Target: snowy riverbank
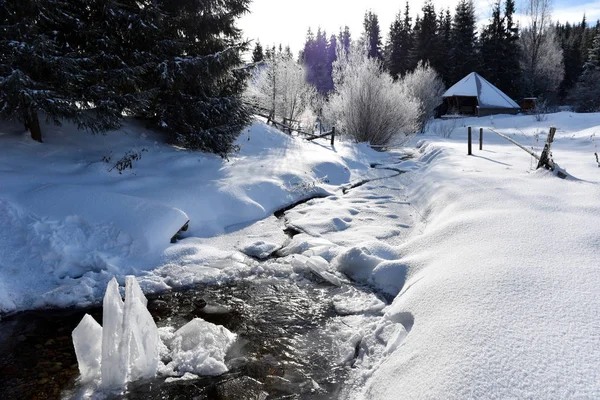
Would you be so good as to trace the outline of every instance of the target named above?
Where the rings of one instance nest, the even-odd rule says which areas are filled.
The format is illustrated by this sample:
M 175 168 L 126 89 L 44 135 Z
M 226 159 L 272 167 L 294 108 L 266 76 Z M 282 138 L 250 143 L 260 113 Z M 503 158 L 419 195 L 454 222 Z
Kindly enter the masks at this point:
M 46 126 L 46 141 L 42 144 L 33 141 L 23 134 L 21 124 L 3 124 L 0 133 L 2 148 L 0 157 L 0 313 L 43 307 L 84 306 L 99 302 L 111 277 L 116 274 L 122 285 L 126 274 L 140 275 L 182 255 L 174 255 L 170 239 L 190 219 L 189 229 L 184 235 L 188 237 L 211 237 L 267 217 L 277 210 L 317 191 L 326 191 L 345 183 L 369 168 L 369 162 L 382 156 L 364 146 L 354 146 L 338 142 L 334 148 L 291 138 L 257 121 L 238 140 L 241 150 L 227 161 L 216 156 L 187 151 L 163 144 L 160 137 L 131 120 L 123 130 L 97 136 L 75 131 L 69 124 L 59 128 Z M 120 174 L 115 170 L 109 171 L 127 152 L 140 153 L 142 158 Z
M 3 185 L 0 254 L 0 303 L 6 311 L 50 305 L 86 305 L 99 299 L 111 274 L 136 273 L 145 292 L 219 280 L 261 277 L 301 279 L 311 273 L 334 285 L 350 279 L 365 283 L 395 301 L 389 306 L 376 299 L 355 297 L 350 289 L 330 299 L 335 314 L 325 327 L 341 366 L 352 367 L 343 398 L 360 399 L 423 398 L 596 398 L 600 396 L 600 337 L 598 288 L 600 280 L 597 258 L 600 253 L 600 172 L 594 156 L 600 125 L 600 114 L 577 114 L 562 112 L 538 123 L 532 116 L 503 116 L 432 122 L 428 134 L 417 137 L 413 160 L 405 160 L 400 153 L 377 153 L 365 147 L 339 143 L 334 147 L 291 139 L 257 122 L 239 141 L 243 149 L 228 162 L 213 157 L 160 145 L 148 133 L 139 146 L 140 129 L 129 128 L 138 149 L 148 147 L 141 161 L 120 177 L 99 159 L 107 152 L 123 153 L 134 145 L 127 136 L 68 139 L 57 136 L 44 146 L 7 132 L 1 138 L 12 150 L 0 155 L 0 181 Z M 154 244 L 156 252 L 146 253 L 149 237 L 126 231 L 136 224 L 107 225 L 99 218 L 89 223 L 83 216 L 53 219 L 18 201 L 33 190 L 48 190 L 48 184 L 77 185 L 83 194 L 99 188 L 118 197 L 121 205 L 138 198 L 142 211 L 164 208 L 155 214 L 190 218 L 190 229 L 177 244 Z M 553 150 L 554 159 L 570 176 L 563 180 L 546 170 L 537 170 L 528 153 L 486 130 L 483 151 L 466 156 L 466 126 L 490 127 L 540 152 L 551 124 L 558 128 Z M 282 221 L 270 215 L 277 209 L 315 193 L 329 196 L 305 202 L 283 214 L 283 223 L 296 234 L 290 241 L 281 229 Z M 91 265 L 98 268 L 77 278 L 64 273 Z M 258 257 L 277 250 L 277 257 L 260 263 L 242 254 Z M 79 196 L 53 199 L 63 209 Z M 94 140 L 103 145 L 86 149 L 85 142 Z M 110 216 L 112 203 L 106 199 L 103 211 Z

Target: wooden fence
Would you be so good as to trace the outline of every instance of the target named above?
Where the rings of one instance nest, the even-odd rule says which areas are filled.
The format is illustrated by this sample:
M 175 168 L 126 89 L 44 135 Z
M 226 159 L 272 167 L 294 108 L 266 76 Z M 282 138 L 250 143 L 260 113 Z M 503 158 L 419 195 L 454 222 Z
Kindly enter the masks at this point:
M 273 118 L 272 114 L 267 115 L 260 113 L 255 114 L 259 116 L 267 119 L 267 124 L 271 124 L 276 127 L 282 131 L 291 135 L 294 131 L 295 132 L 305 137 L 308 141 L 312 141 L 316 139 L 329 137 L 331 138 L 330 142 L 332 146 L 334 145 L 336 132 L 334 126 L 330 131 L 324 132 L 320 132 L 318 135 L 304 131 L 299 127 L 290 126 L 297 121 L 290 120 L 286 118 L 284 121 L 290 123 L 288 124 L 278 122 Z
M 495 134 L 512 143 L 539 161 L 536 169 L 543 167 L 552 171 L 555 171 L 556 166 L 552 158 L 551 146 L 554 141 L 556 131 L 556 127 L 551 127 L 543 150 L 539 155 L 531 149 L 526 147 L 509 137 L 490 128 L 485 128 Z M 472 155 L 472 127 L 468 126 L 468 155 Z M 483 134 L 484 128 L 479 128 L 479 150 L 483 150 Z M 556 175 L 563 179 L 567 177 L 567 176 L 559 170 Z

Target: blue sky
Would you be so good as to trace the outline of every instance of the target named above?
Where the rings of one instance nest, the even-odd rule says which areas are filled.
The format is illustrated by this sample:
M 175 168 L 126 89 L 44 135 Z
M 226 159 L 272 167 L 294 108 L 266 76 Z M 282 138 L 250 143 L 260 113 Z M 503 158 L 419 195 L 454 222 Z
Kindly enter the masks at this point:
M 250 14 L 243 17 L 239 24 L 247 38 L 260 40 L 263 45 L 279 44 L 290 45 L 294 53 L 298 52 L 303 44 L 306 33 L 309 26 L 316 30 L 319 26 L 323 28 L 330 34 L 338 31 L 340 26 L 349 25 L 355 38 L 360 35 L 362 28 L 362 20 L 366 10 L 370 9 L 378 14 L 384 37 L 394 17 L 400 9 L 404 7 L 405 1 L 375 0 L 364 1 L 348 0 L 253 0 Z M 553 20 L 579 22 L 585 12 L 589 21 L 600 19 L 600 0 L 555 0 L 553 8 Z M 491 14 L 491 6 L 495 0 L 474 0 L 480 22 L 484 24 Z M 458 0 L 433 0 L 437 10 L 448 7 L 453 10 Z M 421 9 L 424 0 L 410 0 L 411 8 L 414 16 Z M 517 0 L 518 12 L 522 12 L 522 7 Z

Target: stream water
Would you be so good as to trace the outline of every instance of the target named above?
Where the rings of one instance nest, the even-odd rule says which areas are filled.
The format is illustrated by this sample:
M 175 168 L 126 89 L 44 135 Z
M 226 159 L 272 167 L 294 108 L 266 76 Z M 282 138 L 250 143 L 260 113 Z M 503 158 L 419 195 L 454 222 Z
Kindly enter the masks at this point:
M 127 391 L 117 398 L 140 399 L 285 399 L 322 399 L 335 398 L 352 363 L 340 363 L 340 350 L 335 335 L 328 331 L 329 323 L 339 317 L 333 306 L 332 298 L 337 295 L 366 296 L 375 296 L 366 288 L 356 286 L 336 287 L 311 276 L 293 279 L 279 278 L 265 278 L 243 281 L 225 286 L 198 286 L 181 291 L 171 291 L 149 298 L 148 307 L 159 326 L 172 326 L 177 328 L 196 317 L 224 326 L 238 335 L 238 340 L 228 353 L 226 361 L 230 371 L 220 377 L 203 377 L 187 381 L 165 382 L 165 376 L 130 384 Z M 0 322 L 0 386 L 5 399 L 44 399 L 77 397 L 78 387 L 77 380 L 78 370 L 70 335 L 86 311 L 101 322 L 102 309 L 43 311 L 21 313 Z

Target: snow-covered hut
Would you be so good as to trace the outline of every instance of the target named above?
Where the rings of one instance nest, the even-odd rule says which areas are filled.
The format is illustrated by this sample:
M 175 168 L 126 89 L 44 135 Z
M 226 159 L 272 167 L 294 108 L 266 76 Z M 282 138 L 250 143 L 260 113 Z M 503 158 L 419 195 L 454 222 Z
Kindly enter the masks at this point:
M 475 72 L 472 72 L 450 88 L 443 94 L 444 103 L 444 107 L 447 114 L 455 114 L 484 116 L 498 114 L 517 114 L 520 108 L 518 104 L 496 87 L 481 76 Z

